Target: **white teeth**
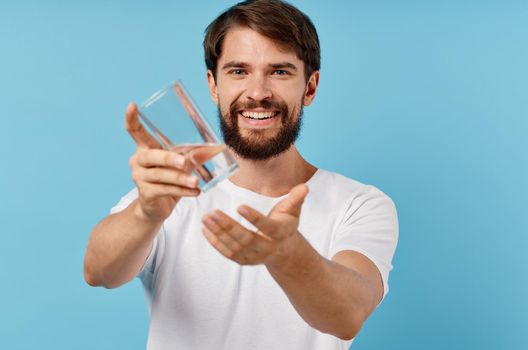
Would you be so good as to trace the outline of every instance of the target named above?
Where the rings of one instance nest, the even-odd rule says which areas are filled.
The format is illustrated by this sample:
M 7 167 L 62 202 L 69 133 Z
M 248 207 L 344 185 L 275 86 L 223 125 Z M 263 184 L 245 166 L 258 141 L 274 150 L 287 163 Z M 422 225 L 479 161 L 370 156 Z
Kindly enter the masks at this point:
M 253 119 L 266 119 L 271 118 L 274 114 L 274 112 L 253 112 L 245 111 L 241 114 L 245 117 Z

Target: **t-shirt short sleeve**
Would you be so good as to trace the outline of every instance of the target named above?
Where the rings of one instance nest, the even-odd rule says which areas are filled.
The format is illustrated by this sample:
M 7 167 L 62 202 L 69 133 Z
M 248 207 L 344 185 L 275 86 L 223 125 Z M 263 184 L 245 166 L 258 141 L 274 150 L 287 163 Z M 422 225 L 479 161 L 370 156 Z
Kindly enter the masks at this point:
M 117 213 L 123 210 L 129 206 L 138 196 L 138 192 L 137 188 L 134 188 L 124 196 L 123 196 L 117 204 L 112 208 L 111 207 L 110 213 L 113 214 Z
M 159 233 L 158 233 L 153 241 L 152 249 L 143 266 L 137 276 L 141 280 L 144 285 L 147 292 L 153 290 L 154 279 L 156 267 L 156 256 L 158 256 L 159 251 L 163 250 L 164 242 L 162 233 L 163 229 L 163 224 Z M 117 213 L 123 210 L 129 206 L 138 196 L 138 192 L 137 188 L 135 188 L 121 198 L 117 205 L 114 206 L 110 211 L 111 215 Z
M 388 283 L 389 272 L 392 270 L 392 260 L 396 247 L 398 239 L 398 223 L 396 207 L 391 199 L 381 191 L 372 186 L 365 186 L 365 190 L 350 202 L 341 221 L 336 233 L 335 238 L 331 246 L 330 255 L 332 257 L 340 251 L 349 250 L 356 251 L 364 255 L 372 261 L 377 267 L 381 275 L 384 289 L 383 299 L 389 290 Z

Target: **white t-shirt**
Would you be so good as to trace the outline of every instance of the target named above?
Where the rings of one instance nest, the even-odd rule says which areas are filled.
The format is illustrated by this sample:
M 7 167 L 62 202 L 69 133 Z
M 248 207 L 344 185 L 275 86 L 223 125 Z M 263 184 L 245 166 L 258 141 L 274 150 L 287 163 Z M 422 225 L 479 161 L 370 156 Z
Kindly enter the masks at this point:
M 139 276 L 146 291 L 151 317 L 147 348 L 151 350 L 166 349 L 217 349 L 221 350 L 272 349 L 300 349 L 305 350 L 348 349 L 351 343 L 313 329 L 298 315 L 285 294 L 263 265 L 253 266 L 241 266 L 218 253 L 203 236 L 201 218 L 205 214 L 218 208 L 250 229 L 251 225 L 236 212 L 238 206 L 246 204 L 266 214 L 283 197 L 271 198 L 241 188 L 226 180 L 198 198 L 182 198 L 164 224 L 154 241 L 153 248 Z M 389 197 L 374 187 L 362 184 L 338 174 L 319 169 L 307 183 L 310 191 L 302 207 L 299 230 L 311 245 L 324 257 L 330 259 L 338 252 L 345 250 L 357 251 L 368 257 L 378 268 L 382 277 L 385 296 L 388 291 L 388 277 L 398 237 L 398 224 L 395 206 Z M 137 197 L 137 190 L 133 190 L 122 199 L 112 212 L 123 210 Z

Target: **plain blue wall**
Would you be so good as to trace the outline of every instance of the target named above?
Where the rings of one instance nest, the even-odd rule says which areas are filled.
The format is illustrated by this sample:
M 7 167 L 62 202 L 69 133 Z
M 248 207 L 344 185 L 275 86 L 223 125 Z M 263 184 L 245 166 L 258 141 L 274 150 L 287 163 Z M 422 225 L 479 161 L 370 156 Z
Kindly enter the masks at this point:
M 399 210 L 400 240 L 390 280 L 392 291 L 358 336 L 354 349 L 528 349 L 527 209 L 528 89 L 528 8 L 527 1 L 311 1 L 292 1 L 311 16 L 319 31 L 322 47 L 322 78 L 315 104 L 306 110 L 304 127 L 299 146 L 306 158 L 314 164 L 378 186 L 393 198 Z M 1 104 L 0 169 L 0 349 L 144 349 L 148 324 L 144 295 L 138 280 L 115 291 L 88 287 L 82 279 L 82 261 L 89 231 L 132 185 L 127 162 L 134 148 L 123 127 L 123 115 L 128 101 L 140 102 L 172 79 L 182 78 L 202 109 L 214 122 L 215 108 L 207 94 L 201 44 L 204 27 L 232 2 L 122 1 L 0 1 L 0 98 Z

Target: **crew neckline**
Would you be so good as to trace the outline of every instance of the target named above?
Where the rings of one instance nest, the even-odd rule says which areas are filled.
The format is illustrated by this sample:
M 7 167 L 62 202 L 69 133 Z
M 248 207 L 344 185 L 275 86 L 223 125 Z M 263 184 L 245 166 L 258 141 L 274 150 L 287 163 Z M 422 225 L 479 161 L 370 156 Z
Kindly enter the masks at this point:
M 272 197 L 260 194 L 239 186 L 235 184 L 227 178 L 219 183 L 218 186 L 223 188 L 227 192 L 242 196 L 247 198 L 264 200 L 269 201 L 278 201 L 282 199 L 287 197 L 289 193 L 283 195 L 278 197 Z M 322 174 L 323 170 L 318 167 L 315 172 L 308 180 L 305 184 L 309 186 L 315 182 Z

